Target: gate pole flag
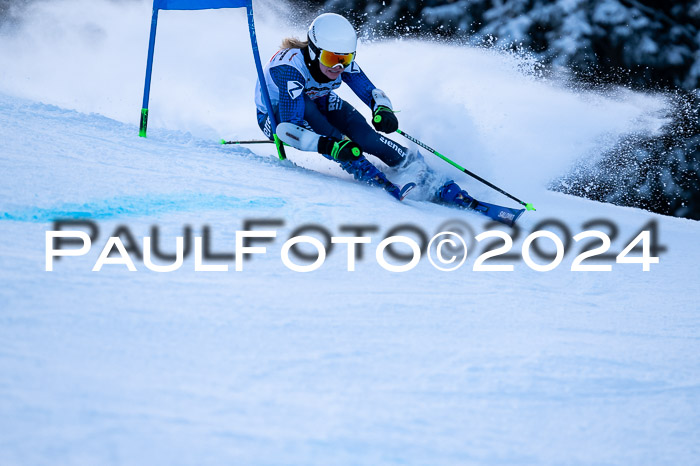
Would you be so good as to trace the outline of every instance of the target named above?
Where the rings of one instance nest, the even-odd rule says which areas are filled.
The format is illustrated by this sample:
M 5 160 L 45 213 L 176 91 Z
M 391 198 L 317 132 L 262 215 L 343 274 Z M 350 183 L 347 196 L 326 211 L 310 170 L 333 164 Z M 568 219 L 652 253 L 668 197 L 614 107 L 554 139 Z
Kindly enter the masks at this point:
M 144 92 L 140 123 L 139 136 L 146 137 L 148 116 L 148 108 L 152 70 L 158 15 L 158 10 L 196 10 L 246 7 L 247 11 L 248 23 L 254 61 L 261 86 L 264 104 L 267 108 L 275 141 L 280 159 L 285 159 L 285 152 L 282 144 L 276 135 L 276 122 L 261 64 L 253 17 L 252 0 L 154 0 L 146 72 Z

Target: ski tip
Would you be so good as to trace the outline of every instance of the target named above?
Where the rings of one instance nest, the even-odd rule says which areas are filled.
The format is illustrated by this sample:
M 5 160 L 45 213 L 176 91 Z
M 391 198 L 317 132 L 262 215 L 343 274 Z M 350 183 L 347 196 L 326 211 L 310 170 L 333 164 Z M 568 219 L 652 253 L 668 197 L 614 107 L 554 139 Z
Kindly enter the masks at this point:
M 412 182 L 409 182 L 402 187 L 400 191 L 399 200 L 403 201 L 404 199 L 411 190 L 416 187 L 416 183 Z
M 536 210 L 533 205 L 534 204 L 528 203 L 523 204 L 525 205 L 527 211 L 536 211 Z
M 522 215 L 526 210 L 527 209 L 519 209 L 515 215 L 512 221 L 510 226 L 513 226 L 515 223 Z
M 220 142 L 222 144 L 226 144 L 226 140 L 225 139 L 221 139 Z

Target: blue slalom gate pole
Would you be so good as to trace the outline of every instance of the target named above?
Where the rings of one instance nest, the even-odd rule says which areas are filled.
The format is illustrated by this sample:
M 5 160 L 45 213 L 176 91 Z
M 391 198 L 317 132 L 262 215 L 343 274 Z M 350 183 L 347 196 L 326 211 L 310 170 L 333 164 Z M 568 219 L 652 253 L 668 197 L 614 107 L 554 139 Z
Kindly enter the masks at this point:
M 283 144 L 276 134 L 277 123 L 274 115 L 274 111 L 269 94 L 264 75 L 260 59 L 258 46 L 255 29 L 252 2 L 248 3 L 247 9 L 248 23 L 255 64 L 261 86 L 261 92 L 263 97 L 263 101 L 268 110 L 268 114 L 271 125 L 271 129 L 275 145 L 277 149 L 278 155 L 281 160 L 286 159 L 286 155 Z
M 158 16 L 158 8 L 154 5 L 152 16 L 148 53 L 143 101 L 141 112 L 139 134 L 140 137 L 146 137 L 147 135 L 148 109 L 152 71 L 157 24 Z

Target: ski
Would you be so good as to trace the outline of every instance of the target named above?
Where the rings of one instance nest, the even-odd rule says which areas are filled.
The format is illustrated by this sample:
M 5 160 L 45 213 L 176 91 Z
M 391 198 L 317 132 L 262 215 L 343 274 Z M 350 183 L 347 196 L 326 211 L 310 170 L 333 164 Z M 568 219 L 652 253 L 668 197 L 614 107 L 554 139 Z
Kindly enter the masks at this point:
M 407 195 L 412 189 L 416 187 L 416 183 L 410 182 L 400 188 L 392 183 L 384 189 L 399 201 L 403 201 Z
M 412 182 L 409 182 L 401 188 L 400 192 L 401 196 L 399 200 L 401 200 L 402 201 L 411 190 L 416 187 L 416 183 Z
M 470 205 L 469 210 L 472 210 L 482 214 L 498 222 L 505 224 L 509 226 L 513 226 L 517 219 L 524 213 L 526 209 L 515 209 L 485 202 L 474 199 Z

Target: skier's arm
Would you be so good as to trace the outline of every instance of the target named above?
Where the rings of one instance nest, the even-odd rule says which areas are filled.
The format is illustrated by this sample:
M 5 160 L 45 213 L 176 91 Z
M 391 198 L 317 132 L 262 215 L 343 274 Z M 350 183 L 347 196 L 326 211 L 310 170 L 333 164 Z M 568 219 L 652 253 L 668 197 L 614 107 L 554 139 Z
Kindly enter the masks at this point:
M 342 75 L 343 81 L 348 84 L 353 91 L 373 112 L 373 116 L 372 123 L 376 130 L 388 133 L 394 133 L 398 128 L 398 120 L 394 114 L 391 102 L 383 91 L 375 87 L 356 62 L 353 62 Z
M 279 89 L 279 110 L 280 122 L 288 122 L 303 126 L 304 120 L 304 84 L 305 80 L 300 72 L 292 66 L 284 65 L 270 68 L 270 74 L 272 79 Z
M 352 62 L 346 70 L 341 75 L 342 79 L 353 91 L 370 109 L 374 110 L 372 91 L 376 89 L 374 85 L 364 73 L 356 62 Z

